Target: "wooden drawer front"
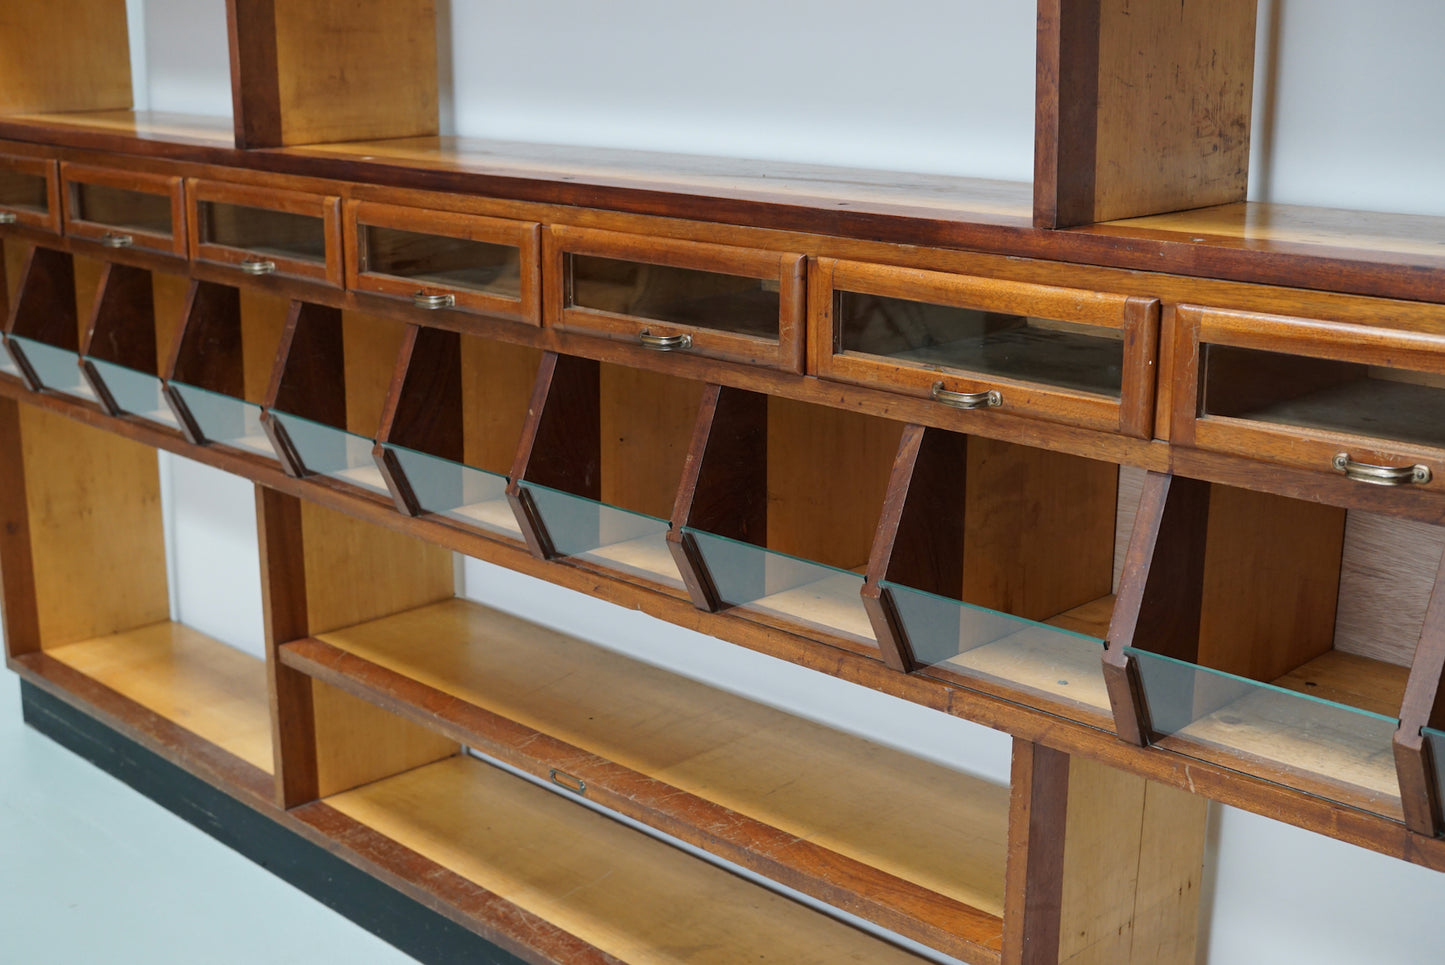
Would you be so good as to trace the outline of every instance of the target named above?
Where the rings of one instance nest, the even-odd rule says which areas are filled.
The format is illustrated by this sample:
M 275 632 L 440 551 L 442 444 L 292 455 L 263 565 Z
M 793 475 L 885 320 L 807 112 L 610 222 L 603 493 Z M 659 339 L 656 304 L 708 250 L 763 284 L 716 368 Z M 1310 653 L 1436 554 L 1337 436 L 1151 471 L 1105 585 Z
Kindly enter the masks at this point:
M 259 276 L 281 274 L 342 286 L 341 203 L 338 197 L 190 179 L 187 185 L 187 220 L 191 258 L 234 266 L 241 272 Z
M 540 325 L 540 226 L 532 223 L 363 202 L 350 202 L 348 220 L 354 242 L 348 246 L 347 283 L 350 288 L 406 299 L 423 308 L 451 308 L 514 319 Z
M 1177 443 L 1350 476 L 1361 481 L 1445 489 L 1445 336 L 1181 305 L 1177 312 L 1177 341 L 1172 439 Z M 1371 472 L 1371 465 L 1398 472 Z
M 548 326 L 630 342 L 653 349 L 680 352 L 801 372 L 803 357 L 804 259 L 802 255 L 559 226 L 550 228 L 544 240 L 544 256 L 549 270 L 545 312 Z
M 0 154 L 0 231 L 9 226 L 22 226 L 56 233 L 60 232 L 60 204 L 56 162 L 44 159 Z
M 943 405 L 988 412 L 1011 412 L 1144 438 L 1151 436 L 1159 308 L 1151 299 L 822 258 L 815 262 L 811 282 L 812 345 L 808 368 L 822 377 L 934 398 Z
M 186 254 L 185 212 L 181 178 L 139 173 L 65 163 L 60 166 L 64 192 L 64 220 L 66 233 L 116 248 L 139 248 L 171 254 L 184 258 Z

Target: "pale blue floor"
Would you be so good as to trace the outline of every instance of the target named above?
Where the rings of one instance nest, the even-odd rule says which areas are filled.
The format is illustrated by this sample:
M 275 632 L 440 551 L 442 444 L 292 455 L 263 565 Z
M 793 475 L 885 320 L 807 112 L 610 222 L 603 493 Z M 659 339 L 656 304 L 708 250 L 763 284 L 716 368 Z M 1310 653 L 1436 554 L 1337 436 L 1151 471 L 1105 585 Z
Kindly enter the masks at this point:
M 226 965 L 233 963 L 330 963 L 398 965 L 411 959 L 22 723 L 17 676 L 0 668 L 0 963 L 12 965 L 108 965 L 119 963 Z

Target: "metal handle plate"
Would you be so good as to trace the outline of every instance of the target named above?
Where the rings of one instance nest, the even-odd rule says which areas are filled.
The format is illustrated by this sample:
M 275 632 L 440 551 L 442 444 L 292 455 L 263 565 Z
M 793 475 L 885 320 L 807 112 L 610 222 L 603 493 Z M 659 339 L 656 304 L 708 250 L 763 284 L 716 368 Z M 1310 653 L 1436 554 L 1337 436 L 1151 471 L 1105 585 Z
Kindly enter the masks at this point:
M 688 334 L 666 335 L 654 335 L 645 329 L 639 336 L 640 343 L 645 347 L 657 351 L 672 351 L 692 348 L 692 337 Z
M 1392 486 L 1429 483 L 1432 478 L 1432 472 L 1428 466 L 1418 464 L 1397 467 L 1374 465 L 1355 461 L 1348 454 L 1343 452 L 1335 455 L 1331 461 L 1332 468 L 1345 474 L 1347 478 L 1368 484 Z
M 241 270 L 252 275 L 267 275 L 275 272 L 277 267 L 274 261 L 257 258 L 249 258 L 242 262 L 240 266 Z
M 7 211 L 0 211 L 0 225 L 12 225 L 16 224 L 18 220 L 18 216 L 15 212 Z
M 131 235 L 111 232 L 106 232 L 102 237 L 101 242 L 106 247 L 119 249 L 131 247 L 135 241 Z
M 428 294 L 422 291 L 418 291 L 412 295 L 413 305 L 418 308 L 432 310 L 455 307 L 455 296 L 451 294 Z
M 1001 393 L 996 390 L 968 393 L 946 390 L 942 381 L 933 383 L 930 396 L 941 404 L 960 409 L 975 409 L 1002 406 Z
M 584 780 L 552 767 L 549 771 L 549 778 L 553 783 L 577 794 L 585 794 L 587 786 Z

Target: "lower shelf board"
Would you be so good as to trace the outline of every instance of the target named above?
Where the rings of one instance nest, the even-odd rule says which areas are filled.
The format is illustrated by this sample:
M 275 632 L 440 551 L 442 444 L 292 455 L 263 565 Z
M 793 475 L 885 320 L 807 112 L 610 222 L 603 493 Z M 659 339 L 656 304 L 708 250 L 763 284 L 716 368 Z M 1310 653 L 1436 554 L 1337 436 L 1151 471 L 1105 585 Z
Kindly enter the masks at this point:
M 459 755 L 330 798 L 325 802 L 339 812 L 614 956 L 629 963 L 717 963 L 758 962 L 878 965 L 920 961 L 914 956 L 488 765 Z
M 48 649 L 46 654 L 269 774 L 273 769 L 273 753 L 265 663 L 183 624 L 168 621 Z

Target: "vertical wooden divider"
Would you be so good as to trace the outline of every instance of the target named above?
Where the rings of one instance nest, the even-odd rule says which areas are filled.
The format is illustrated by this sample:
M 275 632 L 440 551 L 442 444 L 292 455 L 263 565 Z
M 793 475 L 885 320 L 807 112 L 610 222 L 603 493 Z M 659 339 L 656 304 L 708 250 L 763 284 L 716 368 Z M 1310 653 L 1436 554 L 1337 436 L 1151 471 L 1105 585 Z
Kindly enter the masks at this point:
M 1415 658 L 1412 664 L 1403 699 L 1400 724 L 1392 741 L 1405 821 L 1412 831 L 1433 837 L 1445 830 L 1438 769 L 1444 763 L 1436 760 L 1422 733 L 1422 728 L 1445 729 L 1445 557 L 1441 558 L 1430 597 Z
M 108 414 L 115 416 L 123 414 L 109 388 L 89 358 L 96 358 L 148 374 L 157 373 L 154 290 L 150 271 L 107 262 L 101 278 L 94 309 L 81 342 L 82 370 L 88 382 Z
M 1015 737 L 1013 748 L 1005 889 L 1003 965 L 1054 965 L 1058 962 L 1060 917 L 1063 885 L 1064 851 L 1070 755 Z
M 0 399 L 0 595 L 3 599 L 4 636 L 7 656 L 11 658 L 41 650 L 42 643 L 31 546 L 27 493 L 21 431 L 21 403 L 8 397 Z

